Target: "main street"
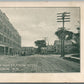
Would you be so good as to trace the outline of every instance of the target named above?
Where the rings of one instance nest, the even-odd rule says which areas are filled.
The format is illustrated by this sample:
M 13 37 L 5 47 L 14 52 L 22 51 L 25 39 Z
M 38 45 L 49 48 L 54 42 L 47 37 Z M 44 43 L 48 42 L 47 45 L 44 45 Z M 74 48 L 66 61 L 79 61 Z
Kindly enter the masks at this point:
M 0 56 L 0 72 L 21 72 L 36 73 L 54 73 L 67 72 L 65 73 L 70 72 L 79 72 L 80 70 L 80 64 L 72 61 L 66 60 L 62 58 L 58 55 L 32 55 L 28 56 Z

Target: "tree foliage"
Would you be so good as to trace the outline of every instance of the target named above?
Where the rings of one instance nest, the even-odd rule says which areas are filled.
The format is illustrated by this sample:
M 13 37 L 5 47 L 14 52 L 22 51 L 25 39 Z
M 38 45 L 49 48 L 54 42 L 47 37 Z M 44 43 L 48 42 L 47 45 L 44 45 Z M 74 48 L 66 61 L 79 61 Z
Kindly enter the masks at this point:
M 63 30 L 62 28 L 55 32 L 55 35 L 57 35 L 59 39 L 64 39 L 68 40 L 72 39 L 73 35 L 73 32 L 65 30 Z
M 41 47 L 46 47 L 46 43 L 45 40 L 38 40 L 36 41 L 35 42 L 36 46 L 38 46 L 37 52 L 40 53 L 41 51 Z
M 56 34 L 60 40 L 64 39 L 65 40 L 71 40 L 73 44 L 76 48 L 79 53 L 80 51 L 80 28 L 77 28 L 78 32 L 79 33 L 75 33 L 64 29 L 63 31 L 63 28 L 60 29 L 55 32 L 55 36 Z

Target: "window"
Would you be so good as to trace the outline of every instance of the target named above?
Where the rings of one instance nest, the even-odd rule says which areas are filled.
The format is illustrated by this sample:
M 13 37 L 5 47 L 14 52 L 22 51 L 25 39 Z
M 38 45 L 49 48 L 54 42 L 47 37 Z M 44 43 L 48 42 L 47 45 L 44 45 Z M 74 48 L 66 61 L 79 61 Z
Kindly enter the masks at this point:
M 3 41 L 3 37 L 0 33 L 0 41 Z
M 4 42 L 6 42 L 6 37 L 4 37 Z

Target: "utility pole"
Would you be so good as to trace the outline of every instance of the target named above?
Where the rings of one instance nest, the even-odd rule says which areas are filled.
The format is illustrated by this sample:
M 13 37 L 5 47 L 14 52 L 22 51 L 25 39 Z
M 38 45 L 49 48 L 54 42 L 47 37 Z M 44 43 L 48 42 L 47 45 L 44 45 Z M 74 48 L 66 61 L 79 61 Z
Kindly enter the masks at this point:
M 62 30 L 63 32 L 61 34 L 61 57 L 64 57 L 65 54 L 64 47 L 65 34 L 64 31 L 65 30 L 64 23 L 66 22 L 70 22 L 70 12 L 64 12 L 62 13 L 57 13 L 58 17 L 57 15 L 57 22 L 62 22 L 63 24 Z
M 49 37 L 44 37 L 44 39 L 46 43 L 47 46 L 47 38 Z

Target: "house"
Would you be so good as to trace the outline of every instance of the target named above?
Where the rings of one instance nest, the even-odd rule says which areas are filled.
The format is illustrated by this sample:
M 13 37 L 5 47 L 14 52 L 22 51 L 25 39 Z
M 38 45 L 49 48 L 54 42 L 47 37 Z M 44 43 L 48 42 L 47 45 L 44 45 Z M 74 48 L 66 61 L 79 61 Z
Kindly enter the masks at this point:
M 41 49 L 41 53 L 44 54 L 53 54 L 54 52 L 54 46 L 52 45 L 47 45 L 46 47 L 42 47 Z
M 71 40 L 65 40 L 64 43 L 64 53 L 67 54 L 73 53 L 73 48 L 74 50 L 75 46 L 73 46 L 73 44 Z M 54 42 L 54 46 L 55 52 L 56 54 L 60 54 L 61 52 L 61 40 L 55 40 Z

